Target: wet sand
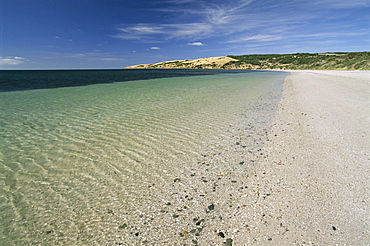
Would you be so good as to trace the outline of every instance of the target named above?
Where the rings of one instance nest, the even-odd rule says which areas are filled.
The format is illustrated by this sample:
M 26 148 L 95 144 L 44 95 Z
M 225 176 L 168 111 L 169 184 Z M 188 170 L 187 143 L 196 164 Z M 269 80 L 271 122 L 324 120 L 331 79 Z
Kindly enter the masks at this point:
M 248 239 L 240 240 L 247 244 L 266 245 L 365 245 L 370 243 L 369 188 L 369 164 L 370 142 L 369 138 L 370 80 L 370 71 L 292 71 L 290 76 L 285 79 L 283 95 L 267 142 L 264 149 L 266 157 L 258 166 L 252 184 L 258 198 L 254 206 L 250 207 L 250 214 L 253 220 L 249 222 Z

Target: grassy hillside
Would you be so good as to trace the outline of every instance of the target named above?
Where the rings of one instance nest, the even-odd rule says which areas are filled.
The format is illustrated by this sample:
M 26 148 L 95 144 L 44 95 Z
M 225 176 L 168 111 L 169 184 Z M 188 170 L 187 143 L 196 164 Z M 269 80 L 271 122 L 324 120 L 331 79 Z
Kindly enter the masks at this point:
M 284 54 L 275 54 L 255 55 L 227 56 L 238 60 L 230 61 L 223 66 L 224 69 L 291 69 L 295 70 L 297 69 L 304 70 L 302 69 L 317 70 L 354 70 L 370 69 L 370 52 L 350 52 L 346 53 L 316 53 L 312 54 L 308 53 Z

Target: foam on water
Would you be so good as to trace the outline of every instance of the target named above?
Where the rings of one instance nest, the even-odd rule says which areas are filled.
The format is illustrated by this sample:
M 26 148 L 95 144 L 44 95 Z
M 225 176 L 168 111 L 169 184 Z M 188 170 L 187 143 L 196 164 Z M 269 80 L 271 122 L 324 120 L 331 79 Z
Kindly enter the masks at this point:
M 265 132 L 274 114 L 275 107 L 281 95 L 282 82 L 287 73 L 267 72 L 263 73 L 229 74 L 175 78 L 169 78 L 65 88 L 0 93 L 0 124 L 1 128 L 0 153 L 0 208 L 1 212 L 0 245 L 59 244 L 105 244 L 130 243 L 134 240 L 163 243 L 177 233 L 182 222 L 173 222 L 173 231 L 157 225 L 171 217 L 158 212 L 165 201 L 177 204 L 174 194 L 181 188 L 173 186 L 174 181 L 182 180 L 184 186 L 196 185 L 196 181 L 185 181 L 187 177 L 193 177 L 202 172 L 208 172 L 198 167 L 204 158 L 212 153 L 219 156 L 210 162 L 213 166 L 213 173 L 237 170 L 229 165 L 233 163 L 257 158 L 257 149 L 263 144 Z M 233 152 L 227 146 L 233 141 L 244 147 Z M 200 199 L 197 204 L 204 204 Z

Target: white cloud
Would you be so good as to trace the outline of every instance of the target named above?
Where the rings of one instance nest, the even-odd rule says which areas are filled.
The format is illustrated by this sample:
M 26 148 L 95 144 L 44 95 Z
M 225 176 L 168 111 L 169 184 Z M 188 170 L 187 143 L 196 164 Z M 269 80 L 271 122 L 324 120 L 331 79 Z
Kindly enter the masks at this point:
M 152 47 L 149 49 L 154 50 L 159 50 L 161 48 L 159 47 Z
M 194 43 L 189 43 L 186 45 L 195 46 L 202 46 L 206 45 L 201 42 L 192 42 Z
M 188 38 L 193 39 L 197 37 L 200 37 L 211 34 L 213 32 L 213 28 L 211 25 L 203 23 L 194 23 L 172 24 L 152 24 L 138 24 L 134 26 L 126 28 L 116 28 L 121 33 L 111 36 L 122 39 L 126 39 L 139 40 L 143 42 L 164 42 L 170 39 L 178 38 L 179 39 L 186 39 Z
M 0 57 L 0 65 L 18 65 L 24 62 L 26 58 L 20 57 L 14 56 L 16 57 L 4 57 L 6 58 Z

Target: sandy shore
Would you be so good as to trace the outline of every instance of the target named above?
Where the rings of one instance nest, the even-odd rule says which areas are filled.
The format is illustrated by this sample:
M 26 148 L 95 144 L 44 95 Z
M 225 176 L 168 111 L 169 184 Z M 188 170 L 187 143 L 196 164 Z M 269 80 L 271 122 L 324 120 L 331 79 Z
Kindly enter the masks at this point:
M 258 197 L 257 206 L 251 207 L 250 213 L 254 219 L 249 224 L 249 236 L 245 243 L 280 245 L 365 245 L 370 243 L 369 166 L 370 141 L 369 137 L 370 81 L 370 71 L 292 71 L 285 81 L 283 95 L 265 149 L 266 158 L 259 165 L 252 183 Z

